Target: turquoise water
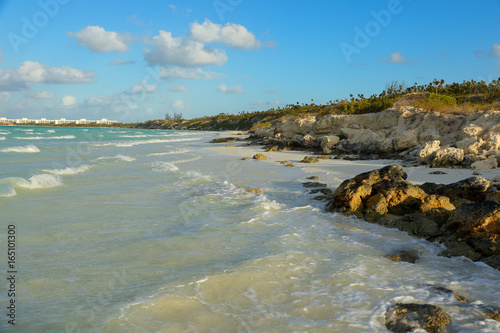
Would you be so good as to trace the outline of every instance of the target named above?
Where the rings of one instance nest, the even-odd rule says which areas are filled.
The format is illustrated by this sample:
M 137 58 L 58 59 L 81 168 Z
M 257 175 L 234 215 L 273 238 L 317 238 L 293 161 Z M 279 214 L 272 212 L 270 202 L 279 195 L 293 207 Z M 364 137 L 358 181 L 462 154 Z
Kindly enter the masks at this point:
M 219 155 L 206 149 L 215 133 L 114 129 L 97 129 L 0 126 L 0 177 L 1 251 L 6 254 L 8 226 L 14 226 L 16 233 L 15 327 L 8 323 L 7 308 L 9 301 L 7 279 L 0 295 L 2 304 L 1 331 L 26 332 L 385 332 L 384 315 L 386 307 L 398 302 L 425 302 L 442 306 L 452 317 L 451 332 L 500 332 L 500 323 L 482 318 L 477 308 L 482 304 L 500 306 L 500 272 L 462 258 L 443 258 L 436 255 L 441 249 L 438 245 L 416 239 L 398 231 L 322 211 L 322 205 L 305 192 L 301 184 L 309 176 L 299 169 Z M 392 251 L 408 247 L 418 250 L 422 258 L 415 265 L 389 261 L 383 256 Z M 428 283 L 452 288 L 470 299 L 474 305 L 464 306 L 448 296 L 431 292 Z M 342 180 L 333 174 L 319 176 L 334 186 Z M 236 186 L 261 188 L 264 194 L 255 194 Z M 3 275 L 9 278 L 6 255 L 1 261 Z

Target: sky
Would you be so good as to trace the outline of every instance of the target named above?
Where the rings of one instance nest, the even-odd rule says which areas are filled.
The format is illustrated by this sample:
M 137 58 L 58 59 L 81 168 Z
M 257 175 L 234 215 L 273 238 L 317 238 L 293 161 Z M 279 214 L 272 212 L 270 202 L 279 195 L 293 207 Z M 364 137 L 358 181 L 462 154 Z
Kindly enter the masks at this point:
M 159 1 L 103 0 L 0 0 L 0 117 L 40 119 L 109 119 L 121 122 L 138 122 L 154 119 L 164 119 L 166 114 L 180 113 L 187 119 L 201 116 L 246 111 L 266 110 L 296 103 L 326 103 L 360 93 L 366 96 L 381 92 L 390 81 L 425 84 L 436 78 L 450 83 L 473 79 L 489 81 L 500 78 L 500 0 L 361 0 L 357 1 L 311 0 L 163 0 Z

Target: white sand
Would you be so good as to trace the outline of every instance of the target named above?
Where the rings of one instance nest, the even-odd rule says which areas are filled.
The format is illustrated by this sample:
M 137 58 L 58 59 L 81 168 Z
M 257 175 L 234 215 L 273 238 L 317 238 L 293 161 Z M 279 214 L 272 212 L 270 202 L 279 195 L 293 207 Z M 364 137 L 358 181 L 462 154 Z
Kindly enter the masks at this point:
M 242 161 L 242 163 L 270 163 L 274 164 L 278 167 L 287 170 L 284 165 L 280 165 L 277 161 L 290 161 L 296 168 L 299 167 L 305 172 L 320 176 L 321 180 L 327 183 L 332 187 L 337 186 L 344 180 L 365 172 L 377 169 L 392 164 L 401 164 L 401 161 L 389 160 L 352 161 L 328 159 L 313 164 L 299 163 L 304 157 L 313 154 L 303 151 L 266 152 L 259 146 L 249 146 L 237 145 L 237 147 L 226 147 L 232 143 L 223 143 L 207 149 L 217 153 L 236 157 L 240 159 L 244 157 L 252 158 L 255 154 L 260 153 L 269 158 L 265 160 Z M 408 175 L 407 180 L 415 184 L 421 184 L 425 182 L 430 182 L 447 184 L 459 181 L 472 176 L 474 171 L 470 169 L 460 169 L 428 168 L 424 166 L 420 167 L 411 167 L 405 168 Z M 496 169 L 484 171 L 479 171 L 480 175 L 490 180 L 496 177 L 500 176 L 500 169 Z M 447 174 L 434 175 L 429 172 L 442 171 Z

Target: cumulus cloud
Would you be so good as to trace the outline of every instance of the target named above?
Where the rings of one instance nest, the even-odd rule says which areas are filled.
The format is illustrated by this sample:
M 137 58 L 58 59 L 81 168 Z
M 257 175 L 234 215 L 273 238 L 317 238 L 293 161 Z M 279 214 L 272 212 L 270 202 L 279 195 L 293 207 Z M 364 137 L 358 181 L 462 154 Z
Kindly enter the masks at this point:
M 109 51 L 126 52 L 128 49 L 128 45 L 132 40 L 132 39 L 129 33 L 119 33 L 112 31 L 107 31 L 103 28 L 99 26 L 87 26 L 87 27 L 77 32 L 67 32 L 68 35 L 77 38 L 78 43 L 88 48 L 94 52 L 111 52 Z
M 218 92 L 230 94 L 240 94 L 244 93 L 244 91 L 241 85 L 239 85 L 232 87 L 228 87 L 224 84 L 220 84 L 217 89 Z
M 180 85 L 174 86 L 167 88 L 168 91 L 175 92 L 189 92 L 189 88 L 188 90 L 183 84 L 178 84 Z
M 380 58 L 379 61 L 384 62 L 389 62 L 395 64 L 410 64 L 416 61 L 410 61 L 405 57 L 398 51 L 393 53 L 392 53 L 389 58 L 385 57 Z
M 0 91 L 19 91 L 24 90 L 28 88 L 28 83 L 20 78 L 14 71 L 10 70 L 0 69 Z
M 165 67 L 161 67 L 158 75 L 160 78 L 171 79 L 182 79 L 205 80 L 209 80 L 220 77 L 223 77 L 224 75 L 217 73 L 204 71 L 200 68 L 193 68 L 171 67 L 167 68 Z
M 75 96 L 67 95 L 66 95 L 61 98 L 61 104 L 66 107 L 71 107 L 76 105 L 77 103 L 77 99 Z
M 213 23 L 206 18 L 203 24 L 195 23 L 197 22 L 191 24 L 191 39 L 206 43 L 223 43 L 234 48 L 247 49 L 258 48 L 261 46 L 261 42 L 256 39 L 254 34 L 250 32 L 243 26 L 238 24 L 228 23 L 222 27 L 222 25 Z
M 184 101 L 179 99 L 175 99 L 167 103 L 167 105 L 168 107 L 178 111 L 184 110 L 185 108 L 185 103 Z
M 197 66 L 215 65 L 222 66 L 228 59 L 226 53 L 222 50 L 207 47 L 201 42 L 190 40 L 184 40 L 179 37 L 172 37 L 171 32 L 160 30 L 158 35 L 154 37 L 151 43 L 154 47 L 145 51 L 145 58 L 149 65 Z
M 0 103 L 7 103 L 9 100 L 11 96 L 9 92 L 0 92 Z
M 60 84 L 63 83 L 90 83 L 94 77 L 93 73 L 89 71 L 81 71 L 68 66 L 56 67 L 52 67 L 32 61 L 23 61 L 17 71 L 19 78 L 27 82 L 34 83 Z
M 157 87 L 155 85 L 151 84 L 146 84 L 148 83 L 144 80 L 138 85 L 133 85 L 130 90 L 133 94 L 142 94 L 147 93 L 147 94 L 156 92 L 157 91 Z
M 118 59 L 114 59 L 108 64 L 115 66 L 124 65 L 135 64 L 136 62 L 132 60 L 127 60 L 116 58 Z

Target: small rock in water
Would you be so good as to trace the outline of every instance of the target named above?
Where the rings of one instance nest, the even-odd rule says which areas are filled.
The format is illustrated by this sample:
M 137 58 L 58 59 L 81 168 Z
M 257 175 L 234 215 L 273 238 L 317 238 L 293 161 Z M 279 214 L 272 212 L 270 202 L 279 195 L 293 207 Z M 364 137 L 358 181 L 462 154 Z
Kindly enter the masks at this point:
M 295 166 L 291 163 L 290 163 L 285 166 L 286 167 L 293 167 Z
M 391 255 L 387 256 L 388 259 L 394 261 L 404 261 L 410 263 L 415 263 L 419 258 L 419 256 L 417 252 L 412 250 L 403 250 L 405 251 L 400 251 Z
M 488 319 L 494 319 L 492 320 L 500 321 L 500 308 L 490 306 L 486 306 L 482 309 L 484 314 Z
M 249 158 L 248 157 L 244 157 L 244 158 L 241 159 L 243 160 L 249 160 Z
M 385 315 L 385 324 L 388 329 L 393 332 L 410 332 L 420 328 L 431 333 L 438 333 L 445 332 L 446 327 L 450 322 L 450 318 L 448 314 L 446 314 L 442 308 L 428 304 L 421 304 L 409 303 L 407 304 L 399 303 L 388 308 Z
M 310 176 L 312 177 L 308 177 L 307 179 L 312 180 L 317 180 L 321 179 L 317 176 Z
M 475 171 L 474 170 L 473 175 L 481 175 L 479 172 Z
M 303 187 L 310 188 L 323 188 L 328 187 L 327 185 L 319 182 L 304 182 L 306 183 L 302 183 Z
M 290 164 L 290 161 L 277 161 L 277 163 L 279 163 L 283 165 L 284 164 Z
M 431 284 L 432 289 L 433 289 L 441 294 L 447 294 L 452 295 L 461 303 L 467 303 L 469 302 L 466 297 L 450 289 L 444 287 L 438 286 L 432 286 Z

